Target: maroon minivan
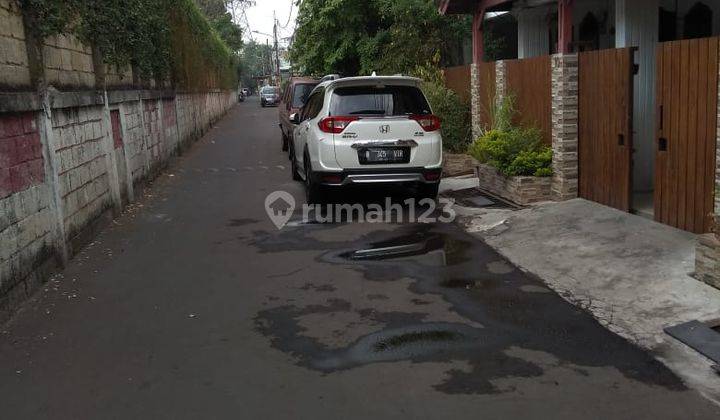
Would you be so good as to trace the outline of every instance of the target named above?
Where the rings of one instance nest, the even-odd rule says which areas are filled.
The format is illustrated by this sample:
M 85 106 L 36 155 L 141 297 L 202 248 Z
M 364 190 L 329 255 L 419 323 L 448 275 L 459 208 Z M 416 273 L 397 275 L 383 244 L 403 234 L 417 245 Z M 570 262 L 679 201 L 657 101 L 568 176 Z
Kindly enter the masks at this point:
M 299 112 L 311 92 L 320 81 L 311 78 L 293 77 L 288 83 L 281 97 L 279 107 L 279 124 L 282 136 L 282 150 L 287 152 L 289 143 L 292 138 L 294 125 L 290 122 L 290 115 Z

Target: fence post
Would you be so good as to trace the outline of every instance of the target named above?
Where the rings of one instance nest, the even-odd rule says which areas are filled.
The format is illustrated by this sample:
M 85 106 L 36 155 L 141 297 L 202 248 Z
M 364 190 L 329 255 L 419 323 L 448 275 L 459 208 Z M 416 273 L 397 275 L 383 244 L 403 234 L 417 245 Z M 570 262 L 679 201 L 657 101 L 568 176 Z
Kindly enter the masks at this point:
M 126 117 L 126 106 L 122 101 L 118 107 L 120 125 L 123 141 L 122 145 L 124 158 L 126 167 L 126 178 L 127 198 L 129 203 L 135 202 L 132 167 L 131 156 L 130 157 L 128 146 L 129 140 Z
M 560 201 L 569 200 L 578 196 L 579 171 L 578 166 L 578 117 L 579 113 L 578 86 L 578 54 L 557 54 L 552 56 L 552 131 L 553 167 L 552 194 L 555 200 Z
M 116 217 L 122 212 L 122 202 L 116 156 L 113 138 L 112 127 L 109 105 L 109 100 L 106 89 L 104 92 L 104 102 L 102 123 L 104 136 L 101 142 L 101 146 L 106 157 L 105 159 L 108 173 L 108 177 L 113 207 L 113 212 Z
M 63 267 L 67 264 L 69 257 L 64 220 L 64 215 L 62 198 L 60 193 L 59 174 L 59 161 L 55 149 L 53 128 L 52 125 L 52 111 L 49 91 L 44 89 L 41 93 L 42 109 L 39 113 L 38 121 L 46 179 L 49 185 L 51 192 L 51 197 L 49 203 L 54 219 L 52 222 L 53 230 L 54 244 L 58 254 L 59 264 Z

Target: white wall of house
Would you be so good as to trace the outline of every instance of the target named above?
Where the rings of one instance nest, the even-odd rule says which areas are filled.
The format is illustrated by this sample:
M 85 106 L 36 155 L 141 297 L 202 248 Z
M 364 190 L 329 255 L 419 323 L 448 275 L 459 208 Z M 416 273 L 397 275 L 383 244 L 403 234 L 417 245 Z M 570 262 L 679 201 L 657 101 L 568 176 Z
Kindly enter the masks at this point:
M 616 34 L 615 39 L 617 48 L 630 47 L 639 47 L 634 60 L 639 66 L 639 71 L 635 78 L 634 117 L 633 123 L 634 129 L 634 147 L 636 151 L 634 158 L 634 190 L 640 192 L 652 191 L 653 187 L 654 168 L 655 104 L 656 47 L 658 40 L 659 14 L 659 0 L 616 0 Z
M 550 54 L 548 23 L 548 15 L 552 6 L 540 6 L 540 7 L 521 9 L 514 13 L 518 22 L 518 58 L 528 58 Z M 555 10 L 558 7 L 554 6 Z

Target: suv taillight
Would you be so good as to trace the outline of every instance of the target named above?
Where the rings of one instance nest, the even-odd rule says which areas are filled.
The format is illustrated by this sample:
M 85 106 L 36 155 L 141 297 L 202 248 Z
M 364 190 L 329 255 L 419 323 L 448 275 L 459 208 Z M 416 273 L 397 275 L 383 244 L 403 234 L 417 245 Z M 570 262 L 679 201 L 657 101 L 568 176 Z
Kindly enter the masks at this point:
M 418 124 L 422 127 L 424 131 L 428 132 L 435 131 L 439 130 L 441 127 L 441 123 L 440 118 L 434 115 L 411 115 L 409 118 L 418 122 Z
M 326 133 L 339 134 L 343 132 L 344 130 L 351 122 L 359 120 L 359 117 L 343 116 L 334 116 L 332 117 L 327 117 L 323 119 L 318 123 L 320 130 Z

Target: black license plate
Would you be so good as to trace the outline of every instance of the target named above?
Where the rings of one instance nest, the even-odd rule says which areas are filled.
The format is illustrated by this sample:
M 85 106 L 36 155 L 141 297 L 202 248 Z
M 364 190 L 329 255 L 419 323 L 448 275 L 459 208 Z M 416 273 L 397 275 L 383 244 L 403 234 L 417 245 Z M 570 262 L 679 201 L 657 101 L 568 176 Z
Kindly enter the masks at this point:
M 408 163 L 410 159 L 410 149 L 406 147 L 400 147 L 398 148 L 365 148 L 358 150 L 359 160 L 361 164 L 377 164 L 400 163 Z

